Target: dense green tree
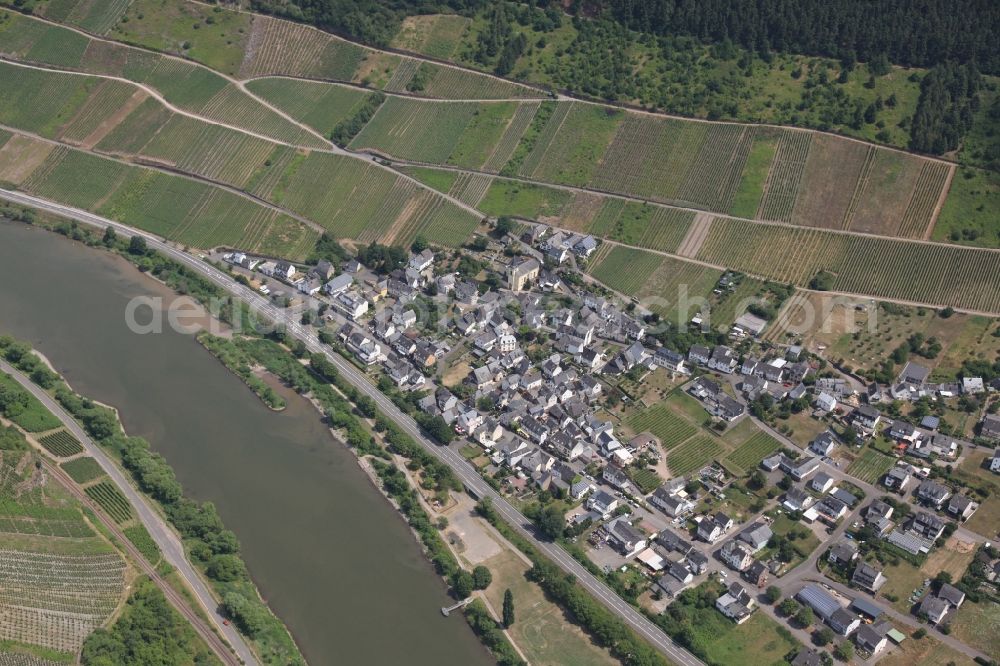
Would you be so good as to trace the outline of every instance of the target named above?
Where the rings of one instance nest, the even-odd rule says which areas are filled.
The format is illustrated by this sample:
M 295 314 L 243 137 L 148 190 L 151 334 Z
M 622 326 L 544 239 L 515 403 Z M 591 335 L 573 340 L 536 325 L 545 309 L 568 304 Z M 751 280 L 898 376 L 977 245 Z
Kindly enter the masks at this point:
M 476 589 L 475 582 L 472 574 L 460 568 L 452 577 L 451 583 L 454 592 L 457 598 L 462 599 L 466 598 Z
M 147 252 L 147 244 L 145 238 L 135 234 L 131 239 L 129 245 L 129 253 L 133 255 L 145 255 Z
M 504 627 L 508 628 L 512 626 L 515 620 L 515 616 L 514 601 L 512 592 L 508 587 L 504 594 L 502 612 L 502 618 Z
M 472 574 L 475 589 L 482 590 L 488 588 L 492 581 L 492 575 L 490 569 L 483 565 L 479 565 L 474 568 Z

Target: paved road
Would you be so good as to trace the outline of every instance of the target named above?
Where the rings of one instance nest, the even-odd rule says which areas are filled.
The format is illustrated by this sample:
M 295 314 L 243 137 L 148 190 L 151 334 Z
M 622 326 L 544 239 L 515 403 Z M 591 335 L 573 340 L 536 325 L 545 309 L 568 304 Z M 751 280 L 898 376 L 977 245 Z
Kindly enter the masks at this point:
M 223 618 L 217 611 L 218 603 L 205 584 L 186 559 L 182 543 L 156 510 L 152 508 L 144 496 L 134 488 L 125 474 L 86 433 L 69 413 L 65 411 L 57 401 L 4 360 L 0 359 L 0 370 L 9 374 L 54 414 L 81 443 L 89 456 L 93 457 L 124 493 L 136 511 L 138 517 L 160 548 L 165 559 L 176 569 L 196 595 L 204 610 L 217 629 L 234 648 L 241 661 L 247 664 L 258 664 L 256 658 L 234 628 L 223 623 Z M 225 663 L 236 664 L 240 663 L 231 653 L 228 646 L 207 628 L 203 628 L 201 619 L 188 608 L 186 602 L 181 601 L 183 608 L 178 608 L 195 626 L 213 649 Z M 140 565 L 147 561 L 136 550 L 137 560 Z M 121 534 L 123 545 L 130 546 L 130 542 Z M 76 489 L 75 483 L 69 480 L 70 489 Z M 152 571 L 155 580 L 160 578 Z
M 452 468 L 468 489 L 479 498 L 489 497 L 500 515 L 516 530 L 564 571 L 575 576 L 578 582 L 600 602 L 615 613 L 639 634 L 679 666 L 698 666 L 704 663 L 670 640 L 666 634 L 636 609 L 623 600 L 557 545 L 538 539 L 529 520 L 489 486 L 463 457 L 449 448 L 436 445 L 424 436 L 413 419 L 401 411 L 350 363 L 321 344 L 316 335 L 258 293 L 233 280 L 230 276 L 149 234 L 88 212 L 22 193 L 0 189 L 0 196 L 16 203 L 41 209 L 102 228 L 111 227 L 124 236 L 140 236 L 146 239 L 148 247 L 160 252 L 185 265 L 245 302 L 275 322 L 283 324 L 292 335 L 303 342 L 309 351 L 322 353 L 337 367 L 342 376 L 375 401 L 384 414 L 391 418 L 420 445 Z

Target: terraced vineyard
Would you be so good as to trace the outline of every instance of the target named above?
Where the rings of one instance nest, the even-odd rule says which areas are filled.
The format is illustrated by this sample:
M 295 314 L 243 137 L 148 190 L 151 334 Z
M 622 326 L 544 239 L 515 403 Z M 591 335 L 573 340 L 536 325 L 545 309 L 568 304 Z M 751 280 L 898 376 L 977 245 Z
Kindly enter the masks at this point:
M 372 93 L 351 87 L 317 82 L 283 78 L 263 78 L 253 80 L 247 83 L 247 88 L 255 94 L 326 136 L 342 121 L 353 116 L 354 113 Z
M 455 67 L 426 63 L 420 60 L 378 51 L 349 42 L 305 25 L 254 14 L 245 46 L 233 43 L 225 57 L 242 59 L 237 72 L 241 78 L 250 78 L 272 75 L 284 75 L 332 81 L 354 82 L 400 92 L 405 91 L 419 68 L 426 72 L 426 80 L 419 94 L 444 99 L 474 99 L 539 98 L 545 94 L 530 87 Z M 153 45 L 159 36 L 138 31 L 129 32 L 129 38 L 138 43 Z
M 676 476 L 686 475 L 701 468 L 717 457 L 724 450 L 722 445 L 713 438 L 706 436 L 698 436 L 669 452 L 666 458 L 669 469 Z
M 93 2 L 89 0 L 54 0 L 40 6 L 43 16 L 54 21 L 71 24 L 79 27 L 86 31 L 98 34 L 105 34 L 115 25 L 124 14 L 132 0 L 108 0 L 104 2 Z
M 68 457 L 82 452 L 83 448 L 79 441 L 71 434 L 67 431 L 62 429 L 54 433 L 39 438 L 38 441 L 44 448 L 57 457 Z
M 472 22 L 470 18 L 454 15 L 439 14 L 435 15 L 410 16 L 404 19 L 400 32 L 393 38 L 392 47 L 426 54 L 436 58 L 445 59 L 451 56 L 460 42 L 464 32 Z
M 592 258 L 589 271 L 594 277 L 615 290 L 628 295 L 637 295 L 648 279 L 660 266 L 662 258 L 654 254 L 635 251 L 624 247 L 604 244 Z
M 112 615 L 124 593 L 126 566 L 124 559 L 101 537 L 91 529 L 73 496 L 42 468 L 37 453 L 8 449 L 0 452 L 0 645 L 7 647 L 8 641 L 73 655 L 79 651 L 84 638 Z M 8 659 L 6 663 L 32 663 Z M 0 653 L 0 665 L 8 655 Z
M 61 662 L 52 661 L 24 653 L 20 652 L 0 652 L 0 666 L 61 666 Z
M 888 471 L 893 466 L 894 460 L 892 457 L 883 454 L 867 447 L 862 454 L 851 464 L 847 471 L 851 475 L 856 477 L 861 480 L 871 484 L 876 484 Z
M 759 219 L 786 222 L 791 222 L 795 202 L 798 197 L 813 135 L 808 132 L 785 131 L 780 134 L 774 160 L 765 183 L 761 202 L 755 217 Z
M 59 147 L 46 153 L 18 183 L 21 188 L 33 194 L 92 211 L 196 247 L 233 246 L 272 255 L 303 258 L 312 248 L 318 236 L 317 232 L 291 217 L 260 205 L 245 197 L 188 179 L 125 164 L 79 151 Z M 22 149 L 8 153 L 0 148 L 0 173 L 10 173 L 19 163 L 27 149 L 38 144 L 37 140 L 22 137 Z
M 697 258 L 770 279 L 805 286 L 821 270 L 835 274 L 832 290 L 990 312 L 1000 312 L 1000 253 L 954 246 L 917 243 L 884 238 L 839 234 L 801 228 L 772 226 L 730 219 L 716 219 Z
M 117 553 L 90 555 L 56 555 L 43 552 L 3 549 L 0 553 L 0 640 L 11 640 L 75 654 L 87 635 L 111 616 L 123 593 L 125 562 Z
M 638 432 L 649 431 L 659 439 L 663 449 L 667 450 L 688 439 L 697 432 L 697 428 L 684 419 L 677 416 L 666 405 L 654 405 L 632 416 L 628 422 L 634 431 Z
M 749 472 L 758 466 L 761 461 L 779 448 L 781 444 L 765 432 L 757 432 L 728 455 L 725 460 L 745 472 Z
M 629 202 L 608 198 L 603 204 L 597 215 L 594 226 L 590 229 L 592 233 L 630 245 L 668 252 L 675 252 L 687 233 L 695 217 L 695 212 L 652 205 Z
M 609 287 L 628 296 L 634 296 L 646 307 L 671 321 L 686 324 L 689 318 L 701 310 L 701 303 L 712 291 L 723 273 L 719 270 L 632 248 L 604 244 L 592 258 L 588 267 L 590 274 Z
M 181 109 L 224 123 L 233 124 L 280 141 L 317 148 L 327 146 L 324 141 L 284 118 L 213 71 L 190 62 L 120 44 L 89 38 L 62 27 L 43 23 L 26 16 L 9 13 L 9 18 L 0 23 L 0 52 L 19 59 L 97 74 L 121 77 L 152 87 L 170 103 Z M 0 110 L 35 109 L 41 111 L 31 127 L 24 122 L 34 120 L 28 115 L 13 125 L 51 137 L 57 127 L 73 117 L 86 101 L 79 89 L 82 85 L 89 92 L 100 84 L 110 88 L 102 97 L 101 109 L 115 109 L 106 98 L 124 94 L 128 84 L 57 73 L 33 70 L 4 63 L 0 69 L 0 86 L 23 91 L 6 96 Z M 58 50 L 40 47 L 50 43 L 61 45 Z M 90 114 L 91 122 L 101 117 L 97 112 Z M 79 129 L 70 135 L 81 139 Z M 88 122 L 85 115 L 80 122 Z
M 371 148 L 395 157 L 439 164 L 445 164 L 458 142 L 460 134 L 464 131 L 478 109 L 478 105 L 474 103 L 451 103 L 429 104 L 418 100 L 396 97 L 389 97 L 371 120 L 349 145 L 353 150 Z

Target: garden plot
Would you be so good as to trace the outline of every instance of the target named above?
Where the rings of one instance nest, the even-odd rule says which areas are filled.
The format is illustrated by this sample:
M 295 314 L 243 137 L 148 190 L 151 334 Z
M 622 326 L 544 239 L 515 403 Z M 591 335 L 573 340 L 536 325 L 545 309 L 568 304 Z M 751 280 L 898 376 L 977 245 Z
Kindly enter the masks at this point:
M 748 473 L 759 465 L 761 461 L 779 448 L 781 444 L 765 432 L 757 432 L 726 457 L 726 462 Z
M 38 438 L 38 442 L 48 451 L 53 455 L 57 457 L 69 457 L 82 452 L 83 448 L 79 441 L 70 433 L 63 428 L 53 433 Z
M 697 436 L 671 451 L 667 456 L 667 465 L 674 476 L 686 475 L 699 469 L 719 456 L 724 450 L 722 445 L 714 439 L 707 436 Z
M 870 484 L 877 484 L 893 465 L 895 459 L 867 447 L 862 454 L 848 467 L 847 472 L 851 475 Z
M 663 450 L 670 449 L 693 436 L 698 430 L 694 425 L 673 413 L 669 407 L 663 404 L 657 404 L 637 413 L 628 419 L 628 424 L 637 433 L 649 431 L 659 439 Z

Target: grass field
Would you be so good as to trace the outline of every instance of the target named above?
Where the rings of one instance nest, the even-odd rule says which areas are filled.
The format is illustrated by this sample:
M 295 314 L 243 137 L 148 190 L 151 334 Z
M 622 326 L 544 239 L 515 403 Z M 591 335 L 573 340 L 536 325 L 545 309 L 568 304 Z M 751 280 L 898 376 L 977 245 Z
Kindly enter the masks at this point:
M 870 448 L 866 448 L 858 458 L 852 463 L 848 469 L 848 473 L 867 483 L 876 484 L 894 464 L 894 459 Z
M 424 167 L 407 167 L 402 170 L 414 178 L 428 186 L 440 192 L 448 192 L 452 187 L 459 176 L 459 172 L 447 170 Z
M 583 666 L 609 666 L 620 663 L 610 655 L 607 650 L 598 646 L 575 625 L 566 620 L 560 607 L 548 600 L 540 588 L 524 577 L 530 566 L 507 549 L 482 563 L 493 573 L 493 582 L 484 592 L 494 610 L 502 608 L 504 591 L 510 588 L 514 597 L 516 620 L 509 630 L 513 639 L 533 664 L 555 665 L 566 663 Z
M 495 179 L 478 205 L 478 209 L 489 215 L 507 215 L 531 219 L 558 217 L 571 198 L 571 194 L 566 191 L 540 185 L 500 179 Z
M 628 424 L 636 433 L 648 431 L 654 434 L 659 440 L 663 449 L 667 450 L 688 439 L 697 432 L 697 428 L 688 421 L 674 414 L 666 404 L 657 404 L 635 414 L 628 419 Z
M 964 167 L 957 170 L 952 180 L 948 195 L 932 233 L 932 239 L 940 241 L 991 247 L 1000 247 L 1000 226 L 996 213 L 1000 206 L 1000 174 L 986 170 Z
M 954 634 L 961 641 L 982 651 L 992 659 L 1000 659 L 1000 642 L 996 639 L 1000 632 L 1000 604 L 986 600 L 977 604 L 966 602 L 956 613 L 951 623 L 951 627 Z
M 683 625 L 689 628 L 688 634 L 694 652 L 711 664 L 723 664 L 740 663 L 770 665 L 785 663 L 784 657 L 801 647 L 789 632 L 761 611 L 756 612 L 742 624 L 736 624 L 724 616 L 712 605 L 698 606 L 686 599 L 687 595 L 698 593 L 707 587 L 712 598 L 721 593 L 721 586 L 713 582 L 702 584 L 672 603 L 683 613 Z
M 83 457 L 61 464 L 61 466 L 74 481 L 80 484 L 84 484 L 97 478 L 104 474 L 103 470 L 94 458 L 88 457 Z
M 766 133 L 762 131 L 756 136 L 744 166 L 739 185 L 734 195 L 730 213 L 738 217 L 755 218 L 762 198 L 765 183 L 777 150 L 777 139 L 770 133 Z

